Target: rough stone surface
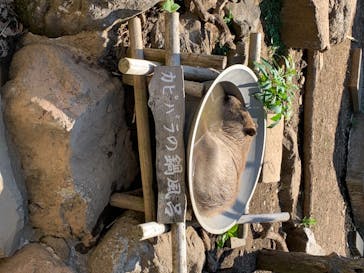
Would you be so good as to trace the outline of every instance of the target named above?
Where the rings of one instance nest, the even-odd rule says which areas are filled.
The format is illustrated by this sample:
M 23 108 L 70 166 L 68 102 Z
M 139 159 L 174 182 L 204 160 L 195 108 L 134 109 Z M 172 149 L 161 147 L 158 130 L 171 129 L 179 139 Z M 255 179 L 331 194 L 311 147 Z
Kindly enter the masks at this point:
M 328 1 L 314 0 L 299 0 L 301 1 L 282 0 L 281 20 L 282 24 L 281 31 L 282 40 L 288 47 L 295 48 L 299 48 L 321 50 L 328 48 L 330 44 L 329 37 L 329 5 Z
M 59 237 L 73 237 L 80 238 L 87 244 L 90 238 L 90 234 L 100 214 L 108 202 L 111 191 L 127 187 L 136 174 L 137 168 L 129 137 L 129 132 L 124 120 L 123 101 L 123 91 L 119 81 L 111 77 L 94 63 L 88 60 L 88 55 L 81 50 L 71 50 L 67 47 L 42 43 L 30 43 L 17 52 L 14 56 L 10 71 L 10 80 L 4 87 L 4 118 L 21 160 L 29 199 L 30 220 L 33 226 L 42 230 L 44 234 Z
M 350 34 L 352 26 L 354 14 L 356 9 L 356 0 L 329 0 L 329 18 L 330 40 L 330 44 L 337 44 L 343 41 L 346 37 L 346 36 Z
M 282 165 L 281 167 L 282 171 L 281 173 L 280 188 L 279 197 L 282 211 L 290 212 L 293 217 L 298 213 L 297 208 L 298 200 L 300 191 L 301 177 L 301 161 L 299 153 L 297 140 L 297 135 L 293 128 L 291 127 L 285 129 L 283 141 Z
M 211 10 L 216 8 L 217 0 L 201 0 L 200 2 L 202 3 L 203 7 L 207 10 Z M 191 1 L 184 1 L 184 3 L 187 9 L 188 9 L 192 12 L 194 11 L 195 7 L 194 3 Z
M 307 253 L 311 255 L 324 256 L 327 254 L 322 248 L 321 246 L 317 244 L 314 234 L 311 229 L 307 228 L 298 228 L 293 231 L 288 233 L 286 239 L 287 245 L 290 251 L 297 252 L 303 252 Z
M 0 110 L 0 190 L 0 257 L 11 255 L 14 250 L 19 246 L 21 234 L 25 221 L 26 210 L 23 198 L 25 194 L 18 185 L 24 181 L 16 181 L 17 178 L 14 174 L 13 169 L 14 165 L 12 166 L 7 143 L 5 136 L 5 131 L 2 112 Z M 0 98 L 0 100 L 0 106 L 2 103 Z M 2 85 L 1 81 L 0 85 Z
M 283 137 L 284 123 L 282 119 L 277 125 L 272 128 L 266 128 L 266 139 L 264 156 L 261 177 L 261 181 L 264 183 L 274 183 L 280 181 L 281 166 L 282 158 L 282 141 Z M 270 119 L 274 114 L 267 114 L 267 126 L 271 125 L 274 122 Z
M 214 48 L 219 36 L 219 32 L 216 26 L 210 23 L 201 23 L 197 15 L 192 13 L 185 13 L 180 16 L 180 34 L 181 52 L 185 52 L 202 53 L 210 54 Z M 165 27 L 164 14 L 159 14 L 158 19 L 156 23 L 151 31 L 151 46 L 154 48 L 164 48 L 164 37 Z
M 354 222 L 361 235 L 364 236 L 364 211 L 363 207 L 364 201 L 364 171 L 363 167 L 364 155 L 364 144 L 363 140 L 364 130 L 364 113 L 356 113 L 353 118 L 353 126 L 350 133 L 348 152 L 347 170 L 346 183 L 350 197 L 350 201 L 353 213 Z
M 128 211 L 115 222 L 113 226 L 90 255 L 89 262 L 89 269 L 90 273 L 97 273 L 101 272 L 106 273 L 137 273 L 141 272 L 146 273 L 165 273 L 172 272 L 171 238 L 170 233 L 165 234 L 159 237 L 156 243 L 152 243 L 148 240 L 143 241 L 139 241 L 136 225 L 142 223 L 143 219 L 142 215 L 134 212 Z M 188 272 L 195 273 L 202 272 L 202 268 L 205 260 L 204 246 L 202 241 L 192 227 L 188 227 L 186 231 L 187 243 L 187 260 Z
M 70 256 L 70 249 L 66 242 L 63 238 L 59 238 L 50 236 L 44 236 L 46 237 L 41 238 L 41 242 L 47 245 L 52 248 L 57 255 L 59 257 L 65 262 L 67 262 Z
M 0 219 L 2 219 L 0 222 L 0 257 L 8 256 L 19 246 L 21 233 L 25 223 L 25 209 L 22 195 L 19 188 L 16 184 L 8 153 L 8 150 L 4 133 L 4 126 L 2 116 L 0 113 L 0 143 L 1 141 L 0 150 Z
M 260 10 L 259 6 L 255 0 L 246 0 L 244 1 L 239 1 L 235 3 L 228 3 L 225 7 L 225 14 L 229 14 L 230 11 L 233 16 L 232 23 L 232 27 L 235 33 L 238 38 L 246 37 L 250 32 L 256 32 L 257 30 L 260 19 Z
M 331 49 L 323 53 L 309 51 L 304 105 L 304 141 L 303 145 L 304 159 L 304 215 L 314 217 L 318 222 L 312 229 L 316 237 L 317 242 L 329 253 L 334 251 L 341 255 L 346 255 L 346 206 L 342 192 L 344 188 L 348 134 L 348 127 L 350 123 L 351 109 L 349 93 L 345 85 L 347 74 L 347 64 L 349 59 L 350 41 L 344 41 L 343 43 L 331 47 Z
M 41 245 L 37 244 L 29 244 L 23 248 L 12 257 L 0 260 L 0 273 L 28 273 L 32 272 L 41 273 L 75 273 L 72 269 L 66 266 L 58 257 L 54 255 Z
M 120 1 L 108 0 L 78 0 L 74 1 L 64 0 L 15 0 L 18 15 L 23 23 L 34 33 L 47 35 L 49 37 L 56 37 L 78 33 L 84 30 L 101 30 L 111 25 L 117 20 L 124 21 L 148 9 L 161 1 L 159 0 L 142 1 L 132 0 L 124 0 Z

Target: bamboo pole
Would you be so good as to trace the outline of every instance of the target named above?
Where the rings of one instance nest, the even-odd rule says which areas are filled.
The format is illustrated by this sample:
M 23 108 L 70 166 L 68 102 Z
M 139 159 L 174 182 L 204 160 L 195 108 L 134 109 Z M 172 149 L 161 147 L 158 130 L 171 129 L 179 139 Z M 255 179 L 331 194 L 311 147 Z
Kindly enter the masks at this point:
M 248 63 L 248 67 L 252 69 L 253 70 L 255 70 L 255 66 L 254 64 L 255 62 L 259 62 L 261 57 L 261 39 L 262 41 L 261 33 L 251 33 L 250 35 L 249 46 Z
M 165 37 L 166 45 L 166 64 L 170 66 L 176 66 L 180 65 L 180 52 L 179 29 L 179 13 L 175 12 L 173 13 L 165 13 L 165 25 L 166 33 Z M 172 245 L 173 267 L 173 272 L 178 273 L 187 273 L 187 250 L 186 235 L 185 220 L 182 222 L 172 224 L 171 228 L 172 234 Z
M 132 58 L 122 58 L 119 62 L 118 67 L 120 72 L 124 74 L 135 75 L 142 75 L 144 76 L 153 73 L 155 67 L 163 65 L 161 62 L 155 62 L 143 60 L 139 60 Z M 188 66 L 183 66 L 184 76 L 185 79 L 200 82 L 212 80 L 216 79 L 219 74 L 219 72 L 213 69 L 207 68 L 196 67 Z
M 181 53 L 181 64 L 183 65 L 196 66 L 221 70 L 225 69 L 227 64 L 227 58 L 226 56 L 191 53 Z M 159 62 L 164 63 L 165 61 L 165 49 L 144 48 L 143 53 L 144 51 L 144 57 L 146 60 Z M 130 51 L 128 48 L 128 52 Z
M 145 221 L 148 222 L 155 220 L 156 218 L 155 200 L 153 188 L 153 177 L 152 160 L 150 138 L 149 121 L 148 117 L 147 98 L 147 91 L 146 80 L 144 76 L 134 76 L 134 82 L 135 108 L 137 128 L 138 147 L 140 162 L 141 173 L 145 214 Z M 130 19 L 128 23 L 130 40 L 131 56 L 137 59 L 143 59 L 143 46 L 141 28 L 141 23 L 139 18 L 135 17 Z
M 110 201 L 110 205 L 112 206 L 121 208 L 126 209 L 130 209 L 136 211 L 144 212 L 144 201 L 142 197 L 135 196 L 123 193 L 115 193 L 111 196 Z
M 163 234 L 169 231 L 170 229 L 170 225 L 162 224 L 160 224 L 156 222 L 150 222 L 146 223 L 140 224 L 138 226 L 138 234 L 141 241 L 144 240 L 153 238 Z
M 238 221 L 237 220 L 237 224 L 254 223 L 264 223 L 283 222 L 288 221 L 290 218 L 290 214 L 286 212 L 281 213 L 261 214 L 252 214 L 242 215 Z
M 200 98 L 204 95 L 210 84 L 210 82 L 205 82 L 203 83 L 185 80 L 184 81 L 185 93 L 192 96 Z M 134 83 L 132 75 L 124 74 L 122 76 L 122 83 L 128 85 L 133 86 Z M 147 82 L 149 83 L 151 79 L 152 78 L 147 76 Z
M 272 214 L 261 214 L 243 215 L 237 222 L 237 224 L 265 223 L 281 222 L 288 221 L 290 217 L 289 213 L 274 213 Z M 159 223 L 154 222 L 139 225 L 140 232 L 140 236 L 141 240 L 156 237 L 164 233 L 170 229 L 169 225 L 157 224 Z M 193 226 L 196 226 L 197 223 L 192 223 Z M 191 225 L 191 221 L 189 224 Z
M 155 67 L 161 65 L 161 63 L 138 59 L 128 58 L 121 58 L 119 62 L 118 67 L 120 72 L 124 74 L 135 75 L 148 75 L 152 73 L 153 73 Z

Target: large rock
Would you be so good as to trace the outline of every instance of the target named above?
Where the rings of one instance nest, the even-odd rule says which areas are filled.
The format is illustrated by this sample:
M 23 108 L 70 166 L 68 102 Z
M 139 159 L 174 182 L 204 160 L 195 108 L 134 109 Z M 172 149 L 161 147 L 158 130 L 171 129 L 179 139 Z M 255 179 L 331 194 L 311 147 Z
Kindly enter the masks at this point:
M 0 190 L 0 257 L 11 255 L 13 251 L 17 248 L 20 242 L 21 232 L 25 223 L 25 208 L 22 195 L 15 179 L 9 157 L 5 137 L 2 115 L 0 112 Z
M 347 35 L 349 35 L 352 27 L 353 19 L 356 8 L 356 0 L 329 0 L 329 18 L 330 40 L 330 44 L 337 44 L 341 42 L 345 39 Z
M 282 0 L 281 20 L 282 24 L 281 31 L 282 40 L 288 47 L 295 48 L 300 48 L 322 50 L 328 48 L 330 44 L 329 37 L 329 5 L 328 1 L 314 0 L 298 0 L 300 1 Z
M 12 166 L 6 139 L 5 136 L 5 131 L 2 112 L 0 110 L 0 190 L 0 257 L 11 255 L 14 250 L 19 246 L 21 234 L 25 221 L 25 212 L 26 210 L 23 198 L 24 192 L 20 186 L 22 182 L 21 178 L 14 175 L 13 168 L 15 164 Z M 18 174 L 20 169 L 15 169 Z M 0 86 L 2 85 L 2 81 L 0 78 Z M 0 66 L 1 71 L 4 66 Z M 0 106 L 2 103 L 0 98 L 0 100 Z
M 29 244 L 22 249 L 18 252 L 13 257 L 0 260 L 0 273 L 28 273 L 32 272 L 43 273 L 73 273 L 75 272 L 65 265 L 59 258 L 50 252 L 44 247 L 38 244 Z
M 225 14 L 229 14 L 230 11 L 233 16 L 232 21 L 232 26 L 234 30 L 237 37 L 242 38 L 247 36 L 251 32 L 256 32 L 260 21 L 260 9 L 258 4 L 256 0 L 245 0 L 243 1 L 239 1 L 236 3 L 228 3 L 225 8 Z
M 56 37 L 68 34 L 76 34 L 83 30 L 101 30 L 111 25 L 117 20 L 124 21 L 150 8 L 161 0 L 150 0 L 146 1 L 128 0 L 115 1 L 111 0 L 78 0 L 74 1 L 64 0 L 15 0 L 18 14 L 21 20 L 33 33 L 44 34 L 50 37 Z
M 288 46 L 294 48 L 300 48 L 322 50 L 329 48 L 330 44 L 337 44 L 343 42 L 350 33 L 356 8 L 356 0 L 332 0 L 328 1 L 312 0 L 301 0 L 297 1 L 283 0 L 282 5 L 281 19 L 282 23 L 281 31 L 283 42 Z
M 307 70 L 305 87 L 304 110 L 303 150 L 304 198 L 304 216 L 316 218 L 318 224 L 312 227 L 317 241 L 327 253 L 335 252 L 345 256 L 347 239 L 346 228 L 346 215 L 347 207 L 342 192 L 342 188 L 346 171 L 348 131 L 350 125 L 351 109 L 350 94 L 345 86 L 347 75 L 347 66 L 341 64 L 347 64 L 349 60 L 350 47 L 351 41 L 347 40 L 323 53 L 317 52 L 310 52 L 307 56 Z
M 34 227 L 41 229 L 44 234 L 59 237 L 75 237 L 87 242 L 99 216 L 108 202 L 111 191 L 127 187 L 136 175 L 137 168 L 129 137 L 129 132 L 124 120 L 123 99 L 123 91 L 119 81 L 109 76 L 107 72 L 100 68 L 93 62 L 88 62 L 89 57 L 80 50 L 72 51 L 62 45 L 41 43 L 30 43 L 17 52 L 14 56 L 10 71 L 10 80 L 4 87 L 4 118 L 19 155 L 25 177 L 29 200 L 30 220 Z
M 172 272 L 172 261 L 171 238 L 170 233 L 164 234 L 159 237 L 156 243 L 152 243 L 147 240 L 140 242 L 136 226 L 144 221 L 142 215 L 129 211 L 117 220 L 102 240 L 91 254 L 89 260 L 89 267 L 90 273 L 97 273 L 101 272 L 106 273 L 165 273 Z M 192 227 L 188 227 L 186 231 L 187 241 L 187 262 L 188 272 L 195 273 L 202 272 L 202 268 L 205 260 L 204 247 L 203 242 Z

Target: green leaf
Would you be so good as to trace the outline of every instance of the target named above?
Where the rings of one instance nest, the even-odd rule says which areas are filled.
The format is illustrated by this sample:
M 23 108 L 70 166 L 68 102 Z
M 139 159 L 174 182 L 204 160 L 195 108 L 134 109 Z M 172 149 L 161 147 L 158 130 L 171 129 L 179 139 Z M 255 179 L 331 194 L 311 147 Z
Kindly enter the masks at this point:
M 219 248 L 223 248 L 227 240 L 232 237 L 236 237 L 238 232 L 238 225 L 235 225 L 228 230 L 228 231 L 223 234 L 218 236 L 216 243 L 217 247 Z
M 229 238 L 234 237 L 238 236 L 237 235 L 238 229 L 238 225 L 234 225 L 234 226 L 230 228 L 227 232 L 227 233 L 229 237 Z
M 317 224 L 317 220 L 315 218 L 311 217 L 306 217 L 306 216 L 302 219 L 301 223 L 303 226 L 309 228 L 314 225 Z
M 168 12 L 171 13 L 175 12 L 181 7 L 177 4 L 173 2 L 175 1 L 171 0 L 167 0 L 163 3 L 162 8 L 163 10 Z
M 279 122 L 279 120 L 272 123 L 272 124 L 268 126 L 268 128 L 272 128 L 276 126 Z
M 223 18 L 224 22 L 229 25 L 230 24 L 231 24 L 233 19 L 233 15 L 231 11 L 231 9 L 229 9 L 229 13 Z
M 277 122 L 282 118 L 282 114 L 280 113 L 278 113 L 272 117 L 271 118 L 272 121 L 277 121 Z
M 181 6 L 175 3 L 172 5 L 172 12 L 176 12 L 180 7 Z

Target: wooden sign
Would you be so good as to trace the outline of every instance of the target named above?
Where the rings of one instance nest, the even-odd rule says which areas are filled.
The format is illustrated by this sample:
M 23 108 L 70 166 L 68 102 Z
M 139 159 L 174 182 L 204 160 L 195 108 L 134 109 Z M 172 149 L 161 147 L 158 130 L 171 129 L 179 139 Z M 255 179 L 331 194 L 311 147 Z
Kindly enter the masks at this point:
M 181 66 L 157 66 L 154 71 L 154 75 L 149 85 L 149 93 L 150 95 L 148 104 L 153 113 L 155 123 L 156 139 L 156 167 L 158 187 L 158 207 L 157 216 L 158 222 L 163 224 L 185 222 L 186 203 L 185 188 L 185 157 L 183 133 L 185 114 L 185 101 L 183 71 Z

